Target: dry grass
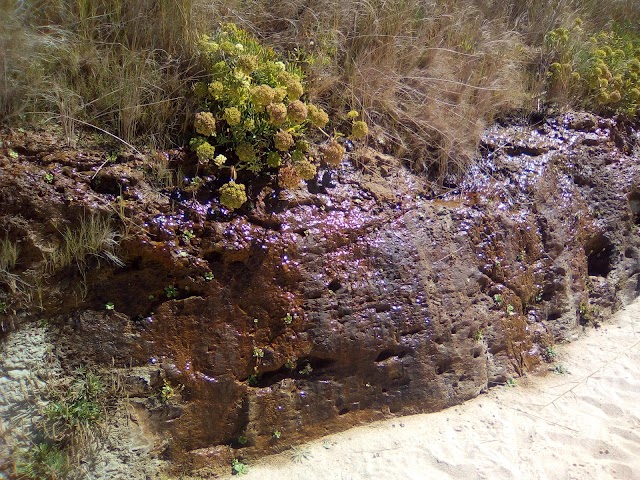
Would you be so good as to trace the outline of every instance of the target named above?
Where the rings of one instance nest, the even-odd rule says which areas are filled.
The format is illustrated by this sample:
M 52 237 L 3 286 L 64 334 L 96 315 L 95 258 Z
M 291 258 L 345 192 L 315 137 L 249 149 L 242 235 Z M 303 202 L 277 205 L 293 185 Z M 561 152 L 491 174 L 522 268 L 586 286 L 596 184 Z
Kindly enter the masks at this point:
M 121 234 L 113 229 L 108 218 L 104 218 L 95 213 L 90 216 L 81 218 L 77 229 L 71 229 L 67 227 L 63 234 L 63 243 L 53 251 L 50 260 L 52 270 L 57 270 L 75 264 L 81 273 L 85 272 L 88 258 L 93 258 L 98 261 L 105 260 L 117 266 L 124 266 L 123 262 L 118 257 L 116 252 L 121 239 Z
M 9 240 L 8 236 L 1 240 L 0 241 L 0 272 L 7 272 L 14 268 L 17 262 L 18 254 L 19 250 L 17 244 Z
M 296 47 L 304 49 L 312 83 L 310 91 L 334 111 L 345 113 L 351 108 L 364 109 L 373 128 L 373 139 L 383 145 L 387 151 L 406 160 L 415 170 L 426 172 L 430 178 L 441 182 L 462 172 L 475 153 L 479 132 L 497 116 L 514 109 L 533 110 L 543 105 L 547 60 L 544 44 L 545 34 L 556 27 L 570 25 L 580 16 L 593 31 L 604 26 L 602 19 L 635 22 L 640 19 L 640 4 L 632 0 L 528 0 L 507 2 L 494 0 L 450 0 L 443 2 L 372 0 L 290 0 L 274 4 L 261 0 L 226 2 L 225 18 L 241 24 L 278 49 L 292 52 Z
M 73 137 L 76 119 L 96 125 L 128 141 L 142 141 L 163 146 L 170 144 L 185 128 L 186 113 L 193 108 L 187 94 L 193 68 L 193 42 L 196 30 L 192 23 L 194 9 L 191 0 L 174 0 L 127 2 L 116 0 L 91 1 L 87 0 L 63 1 L 7 2 L 0 4 L 0 116 L 10 121 L 22 117 L 31 119 L 54 118 L 61 121 L 71 142 Z M 33 115 L 38 111 L 45 115 Z
M 308 57 L 312 95 L 343 115 L 351 108 L 365 111 L 370 124 L 374 126 L 374 137 L 388 152 L 407 160 L 413 168 L 441 181 L 449 174 L 460 173 L 474 153 L 478 135 L 486 123 L 502 112 L 522 105 L 525 99 L 524 66 L 528 56 L 517 32 L 506 28 L 507 19 L 488 17 L 471 1 L 426 3 L 416 0 L 397 2 L 377 0 L 349 0 L 345 3 L 332 0 L 278 2 L 277 8 L 262 0 L 256 0 L 242 3 L 245 13 L 233 9 L 228 17 L 236 16 L 247 27 L 264 36 L 272 44 L 290 50 L 299 44 L 311 52 Z
M 64 0 L 24 2 L 5 0 L 0 3 L 0 118 L 11 121 L 35 111 L 46 112 L 64 125 L 69 141 L 73 141 L 76 119 L 96 125 L 128 141 L 147 142 L 159 147 L 182 142 L 195 106 L 188 96 L 189 87 L 200 71 L 193 49 L 193 39 L 224 21 L 236 22 L 282 53 L 303 61 L 308 72 L 310 96 L 340 116 L 353 107 L 364 111 L 373 128 L 370 138 L 389 152 L 404 158 L 413 168 L 441 181 L 462 171 L 474 153 L 479 131 L 498 115 L 515 108 L 535 109 L 544 99 L 544 74 L 548 61 L 544 48 L 544 36 L 554 28 L 571 25 L 578 16 L 594 31 L 611 21 L 640 24 L 640 2 L 633 0 L 527 0 L 506 2 L 494 0 L 449 0 L 445 2 L 427 2 L 423 0 L 288 0 L 277 2 L 262 0 L 168 0 L 128 2 L 121 0 Z

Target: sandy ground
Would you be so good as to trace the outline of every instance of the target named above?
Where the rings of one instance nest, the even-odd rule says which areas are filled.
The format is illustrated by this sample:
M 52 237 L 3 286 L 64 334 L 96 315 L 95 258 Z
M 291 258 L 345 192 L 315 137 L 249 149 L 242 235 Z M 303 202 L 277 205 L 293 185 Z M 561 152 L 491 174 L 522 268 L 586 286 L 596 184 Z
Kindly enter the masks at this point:
M 417 415 L 380 422 L 323 438 L 250 466 L 246 479 L 329 479 L 333 480 L 380 479 L 386 480 L 401 479 L 541 479 L 583 480 L 588 479 L 640 479 L 640 300 L 617 313 L 611 321 L 597 330 L 589 329 L 571 344 L 557 347 L 556 368 L 560 372 L 541 377 L 519 379 L 516 386 L 496 388 L 468 403 L 435 414 Z

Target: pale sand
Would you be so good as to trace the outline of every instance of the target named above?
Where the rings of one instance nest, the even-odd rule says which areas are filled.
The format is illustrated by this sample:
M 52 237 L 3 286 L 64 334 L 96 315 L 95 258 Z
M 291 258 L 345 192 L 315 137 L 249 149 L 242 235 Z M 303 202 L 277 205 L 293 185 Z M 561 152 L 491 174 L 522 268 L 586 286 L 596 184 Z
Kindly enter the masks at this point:
M 267 458 L 250 466 L 246 479 L 329 479 L 333 480 L 360 479 L 465 479 L 577 479 L 640 479 L 640 300 L 617 313 L 611 321 L 597 330 L 589 329 L 573 343 L 557 347 L 556 364 L 562 365 L 569 373 L 519 379 L 517 386 L 493 388 L 490 392 L 464 404 L 438 413 L 403 417 L 376 423 L 322 438 L 291 451 Z

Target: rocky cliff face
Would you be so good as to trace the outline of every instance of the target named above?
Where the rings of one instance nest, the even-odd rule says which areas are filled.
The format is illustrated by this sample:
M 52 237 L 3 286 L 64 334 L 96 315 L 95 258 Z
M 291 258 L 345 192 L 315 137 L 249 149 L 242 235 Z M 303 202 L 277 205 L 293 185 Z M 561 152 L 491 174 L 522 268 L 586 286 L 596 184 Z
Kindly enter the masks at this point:
M 391 415 L 433 411 L 457 404 L 515 376 L 539 369 L 551 344 L 569 339 L 581 325 L 594 324 L 637 295 L 640 285 L 640 177 L 636 132 L 621 120 L 608 120 L 581 113 L 493 128 L 484 135 L 480 160 L 463 182 L 438 199 L 394 159 L 365 148 L 337 172 L 324 171 L 307 187 L 290 193 L 255 186 L 253 208 L 238 214 L 221 210 L 205 188 L 162 188 L 157 167 L 136 155 L 105 163 L 100 149 L 64 149 L 48 134 L 4 131 L 0 173 L 0 229 L 19 246 L 19 261 L 11 271 L 3 273 L 0 298 L 8 308 L 0 317 L 5 335 L 27 322 L 48 317 L 50 334 L 62 367 L 70 370 L 79 364 L 121 369 L 130 396 L 150 428 L 163 438 L 171 438 L 164 453 L 195 468 L 278 450 L 311 437 Z M 56 269 L 50 253 L 93 215 L 110 218 L 124 236 L 117 251 L 86 252 L 81 260 Z M 170 167 L 189 173 L 194 161 L 180 151 L 166 152 Z M 156 400 L 162 388 L 169 386 L 174 397 Z

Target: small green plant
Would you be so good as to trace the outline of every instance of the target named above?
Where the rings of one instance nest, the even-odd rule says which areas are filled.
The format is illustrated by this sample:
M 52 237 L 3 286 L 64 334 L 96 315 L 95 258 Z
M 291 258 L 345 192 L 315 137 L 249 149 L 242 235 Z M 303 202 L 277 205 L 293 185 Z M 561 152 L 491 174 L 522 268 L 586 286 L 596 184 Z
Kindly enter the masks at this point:
M 247 379 L 247 381 L 248 385 L 254 387 L 258 385 L 259 375 L 255 374 L 251 374 Z
M 168 403 L 172 400 L 185 388 L 182 384 L 175 388 L 165 379 L 159 393 L 159 396 L 162 403 Z
M 287 313 L 283 320 L 286 326 L 287 325 L 291 325 L 294 319 L 292 315 L 289 313 Z
M 113 151 L 106 154 L 106 161 L 109 163 L 114 163 L 117 161 L 119 154 L 119 152 L 117 151 Z
M 115 310 L 115 306 L 113 302 L 107 302 L 105 305 L 105 309 L 108 311 L 113 311 Z
M 586 303 L 585 302 L 581 302 L 579 306 L 579 313 L 584 316 L 585 315 L 587 315 L 590 310 L 590 306 Z
M 176 298 L 178 295 L 178 289 L 173 285 L 168 285 L 168 286 L 164 288 L 167 298 L 170 299 Z
M 515 378 L 511 377 L 508 377 L 506 381 L 506 386 L 511 387 L 515 387 L 517 386 L 517 382 Z
M 232 474 L 235 475 L 242 475 L 248 473 L 248 465 L 244 463 L 237 459 L 233 459 L 232 464 Z
M 565 366 L 561 364 L 555 364 L 552 371 L 553 371 L 554 374 L 559 375 L 564 375 L 569 373 Z
M 506 308 L 506 311 L 509 316 L 511 316 L 515 315 L 515 309 L 513 305 L 512 304 L 508 304 Z
M 4 301 L 0 301 L 0 314 L 6 314 L 8 309 L 7 305 Z
M 264 356 L 264 350 L 261 348 L 257 347 L 253 347 L 253 351 L 252 354 L 254 358 L 258 359 L 258 360 L 263 358 Z
M 18 152 L 14 151 L 15 150 L 10 149 L 8 153 L 10 158 L 15 159 L 17 159 L 19 156 Z
M 543 359 L 547 362 L 551 362 L 556 358 L 557 354 L 555 346 L 551 345 L 545 347 L 542 353 L 542 355 Z
M 272 435 L 275 440 L 280 439 L 282 435 L 281 431 L 277 430 L 274 430 Z
M 240 435 L 237 440 L 238 444 L 242 445 L 246 445 L 248 442 L 248 438 L 244 435 Z
M 214 279 L 214 275 L 213 273 L 209 271 L 204 274 L 204 277 L 205 281 L 209 282 L 213 280 Z
M 474 332 L 473 337 L 474 341 L 477 343 L 483 342 L 482 341 L 484 337 L 485 328 L 480 328 Z
M 303 375 L 309 375 L 313 372 L 313 368 L 311 366 L 309 362 L 307 362 L 304 367 L 304 368 L 299 371 L 300 374 Z
M 192 230 L 185 230 L 182 235 L 183 240 L 188 243 L 191 239 L 195 238 L 195 235 Z
M 285 363 L 284 365 L 287 369 L 291 370 L 295 370 L 297 366 L 297 357 L 293 356 L 295 357 L 288 358 Z
M 579 306 L 580 322 L 583 325 L 598 325 L 601 314 L 599 307 L 590 305 L 588 302 L 581 302 Z
M 50 172 L 46 172 L 43 177 L 44 181 L 48 184 L 52 184 L 54 180 L 54 174 L 53 174 Z
M 498 307 L 502 306 L 503 302 L 503 298 L 501 294 L 494 294 L 493 296 L 493 300 L 496 306 L 497 305 Z
M 105 386 L 101 377 L 90 371 L 81 369 L 76 372 L 74 381 L 66 392 L 55 392 L 51 400 L 44 409 L 44 414 L 47 431 L 54 432 L 52 438 L 61 444 L 69 441 L 75 436 L 97 425 L 104 417 L 104 410 Z

